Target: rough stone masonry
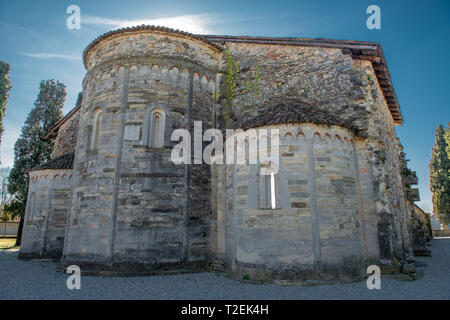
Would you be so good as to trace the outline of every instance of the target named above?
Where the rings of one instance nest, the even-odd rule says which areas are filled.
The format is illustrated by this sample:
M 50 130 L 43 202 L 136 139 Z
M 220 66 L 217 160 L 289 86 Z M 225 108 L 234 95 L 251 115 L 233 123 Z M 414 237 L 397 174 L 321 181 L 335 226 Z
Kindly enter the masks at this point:
M 83 56 L 87 72 L 83 82 L 83 92 L 74 109 L 51 129 L 46 138 L 55 140 L 53 160 L 29 171 L 30 182 L 20 258 L 59 258 L 62 267 L 76 263 L 83 272 L 151 273 L 195 270 L 213 265 L 240 277 L 267 280 L 348 280 L 360 278 L 369 264 L 393 266 L 412 257 L 417 222 L 412 225 L 414 193 L 402 152 L 394 127 L 403 121 L 382 50 L 379 43 L 320 39 L 215 36 L 201 36 L 155 26 L 140 26 L 111 31 L 95 39 L 86 49 Z M 271 164 L 174 164 L 170 159 L 172 149 L 177 142 L 171 140 L 172 131 L 182 128 L 194 134 L 194 121 L 202 121 L 202 129 L 230 129 L 275 128 L 279 130 L 280 158 L 279 169 L 272 180 L 261 174 L 261 169 Z M 251 141 L 243 140 L 245 150 Z

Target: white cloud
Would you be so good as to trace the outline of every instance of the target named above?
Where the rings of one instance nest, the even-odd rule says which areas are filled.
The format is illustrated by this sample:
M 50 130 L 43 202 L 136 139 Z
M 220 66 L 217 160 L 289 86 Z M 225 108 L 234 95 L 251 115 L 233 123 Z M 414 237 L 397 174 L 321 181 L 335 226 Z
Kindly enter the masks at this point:
M 81 59 L 81 55 L 71 55 L 52 53 L 23 53 L 25 56 L 34 58 L 43 59 L 64 59 L 69 60 L 80 61 Z
M 83 24 L 107 26 L 115 28 L 119 28 L 143 25 L 155 25 L 167 27 L 184 31 L 196 34 L 204 34 L 211 33 L 207 26 L 212 24 L 213 20 L 211 16 L 206 14 L 201 14 L 197 15 L 187 15 L 163 18 L 136 20 L 131 20 L 113 19 L 94 16 L 84 15 L 81 16 L 81 27 Z

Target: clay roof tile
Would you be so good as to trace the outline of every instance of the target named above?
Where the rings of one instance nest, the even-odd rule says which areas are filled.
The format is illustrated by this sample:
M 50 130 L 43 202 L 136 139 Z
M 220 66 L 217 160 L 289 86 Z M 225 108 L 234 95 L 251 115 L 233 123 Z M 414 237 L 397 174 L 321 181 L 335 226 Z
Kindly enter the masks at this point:
M 350 121 L 345 121 L 323 110 L 318 109 L 314 109 L 310 106 L 300 103 L 291 102 L 283 104 L 278 104 L 269 108 L 262 108 L 259 110 L 259 114 L 249 119 L 238 121 L 236 127 L 245 130 L 270 125 L 277 125 L 291 123 L 311 123 L 320 125 L 320 124 L 329 126 L 334 125 L 343 127 L 355 131 L 355 128 Z
M 69 153 L 56 158 L 50 160 L 45 163 L 31 169 L 30 171 L 40 170 L 55 169 L 73 169 L 74 155 L 73 153 Z

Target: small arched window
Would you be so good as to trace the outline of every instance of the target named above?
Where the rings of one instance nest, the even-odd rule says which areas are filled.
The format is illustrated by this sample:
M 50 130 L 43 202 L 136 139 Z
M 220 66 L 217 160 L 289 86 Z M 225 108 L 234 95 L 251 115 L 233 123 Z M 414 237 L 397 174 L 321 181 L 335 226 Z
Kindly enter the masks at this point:
M 151 111 L 150 118 L 149 135 L 148 139 L 150 148 L 163 148 L 164 146 L 165 119 L 165 112 L 161 109 L 158 108 Z
M 103 110 L 99 109 L 94 112 L 93 116 L 94 120 L 94 124 L 93 128 L 91 144 L 91 150 L 95 150 L 98 149 L 101 130 L 102 115 L 102 111 Z

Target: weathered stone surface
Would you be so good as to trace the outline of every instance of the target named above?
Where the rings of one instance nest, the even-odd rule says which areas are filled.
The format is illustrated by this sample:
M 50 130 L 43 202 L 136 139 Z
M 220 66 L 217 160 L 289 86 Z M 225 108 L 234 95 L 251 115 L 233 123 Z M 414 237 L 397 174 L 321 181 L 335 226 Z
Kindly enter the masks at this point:
M 355 59 L 344 49 L 326 46 L 294 46 L 272 43 L 218 41 L 214 44 L 200 37 L 164 29 L 141 27 L 106 34 L 93 42 L 85 52 L 86 75 L 83 82 L 83 97 L 81 106 L 59 126 L 53 157 L 69 151 L 75 154 L 72 179 L 57 185 L 40 178 L 29 185 L 45 202 L 26 214 L 32 218 L 25 228 L 22 257 L 63 251 L 62 265 L 79 264 L 87 272 L 151 272 L 202 267 L 213 261 L 216 268 L 257 279 L 346 280 L 365 276 L 365 265 L 379 263 L 387 268 L 411 256 L 414 244 L 426 238 L 411 227 L 412 192 L 404 188 L 415 181 L 405 179 L 405 162 L 395 133 L 393 117 L 398 120 L 400 116 L 391 113 L 370 61 Z M 202 133 L 211 128 L 274 128 L 280 130 L 280 168 L 274 176 L 275 203 L 268 184 L 271 180 L 260 174 L 261 164 L 202 164 L 176 165 L 170 161 L 172 149 L 179 141 L 170 141 L 173 130 L 184 128 L 194 137 L 194 121 L 202 121 Z M 229 59 L 241 66 L 232 97 L 227 95 Z M 252 83 L 258 86 L 257 92 L 249 89 Z
M 419 193 L 419 189 L 415 188 L 409 188 L 411 189 L 407 189 L 407 200 L 410 201 L 420 201 Z
M 70 114 L 70 117 L 64 118 L 57 131 L 57 136 L 55 140 L 52 155 L 53 159 L 60 157 L 67 154 L 73 154 L 77 140 L 78 129 L 79 119 L 80 114 L 78 110 L 79 106 L 76 106 L 74 112 L 75 113 Z M 81 101 L 78 102 L 81 104 Z
M 411 274 L 416 272 L 415 264 L 413 263 L 403 263 L 401 266 L 400 271 L 401 273 L 406 274 Z
M 24 258 L 51 258 L 60 259 L 63 251 L 68 212 L 70 211 L 70 201 L 72 170 L 68 169 L 42 169 L 30 172 L 29 177 L 29 193 L 26 210 L 22 240 L 19 257 Z

